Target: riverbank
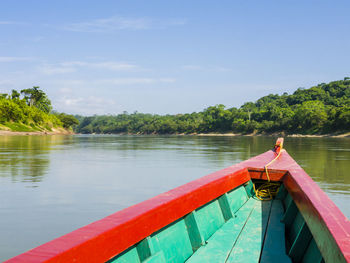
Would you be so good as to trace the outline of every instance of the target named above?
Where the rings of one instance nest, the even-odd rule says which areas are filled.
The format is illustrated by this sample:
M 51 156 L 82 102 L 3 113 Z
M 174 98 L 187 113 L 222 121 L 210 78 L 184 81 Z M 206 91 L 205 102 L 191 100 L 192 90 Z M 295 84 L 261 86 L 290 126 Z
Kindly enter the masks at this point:
M 288 137 L 292 137 L 299 138 L 297 137 L 310 138 L 320 138 L 324 137 L 335 138 L 343 138 L 350 137 L 350 132 L 346 133 L 342 133 L 338 134 L 339 133 L 329 134 L 318 134 L 314 135 L 300 134 L 290 134 L 280 133 L 262 134 L 258 133 L 246 134 L 226 133 L 221 134 L 219 133 L 207 133 L 191 134 L 189 135 L 204 136 L 273 136 Z
M 254 137 L 260 137 L 264 136 L 271 137 L 277 137 L 310 138 L 320 138 L 324 137 L 331 138 L 343 138 L 350 137 L 350 132 L 346 133 L 321 134 L 307 135 L 309 134 L 288 134 L 281 132 L 283 133 L 252 133 L 248 134 L 232 133 L 193 133 L 187 134 L 183 133 L 171 134 L 157 134 L 159 133 L 145 134 L 137 133 L 135 134 L 131 133 L 127 133 L 105 134 L 108 135 L 150 135 L 163 135 L 184 136 L 206 136 L 229 137 L 241 136 Z M 3 135 L 69 135 L 78 134 L 71 130 L 67 130 L 63 128 L 55 128 L 50 131 L 15 131 L 0 129 L 0 136 Z M 90 135 L 97 135 L 99 134 L 93 133 Z
M 92 133 L 89 135 L 118 135 L 141 136 L 177 136 L 197 136 L 230 137 L 242 136 L 251 137 L 261 137 L 265 136 L 270 137 L 290 137 L 299 138 L 297 137 L 304 138 L 320 138 L 324 137 L 331 138 L 343 138 L 350 137 L 350 132 L 346 133 L 321 134 L 307 135 L 309 134 L 288 134 L 281 132 L 283 133 L 252 133 L 248 134 L 232 133 L 176 133 L 166 134 L 152 133 L 150 134 L 138 133 Z
M 55 128 L 57 129 L 52 129 L 52 131 L 16 131 L 4 130 L 0 130 L 0 136 L 9 135 L 49 135 L 67 135 L 76 134 L 72 131 L 63 129 L 64 128 Z
M 295 134 L 288 135 L 285 137 L 307 137 L 311 138 L 313 137 L 318 138 L 322 137 L 339 138 L 343 138 L 350 137 L 350 131 L 349 133 L 335 134 L 331 134 L 315 135 L 311 135 Z

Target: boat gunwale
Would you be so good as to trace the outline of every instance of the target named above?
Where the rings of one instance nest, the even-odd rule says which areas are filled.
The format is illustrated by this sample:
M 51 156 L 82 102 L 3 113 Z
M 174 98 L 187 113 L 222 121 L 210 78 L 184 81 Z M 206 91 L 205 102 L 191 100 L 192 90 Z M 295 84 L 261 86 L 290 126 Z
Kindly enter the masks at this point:
M 325 192 L 321 190 L 317 184 L 309 177 L 305 171 L 301 169 L 291 169 L 284 178 L 283 181 L 285 187 L 295 203 L 299 211 L 302 215 L 309 228 L 316 243 L 326 263 L 327 262 L 350 262 L 350 222 L 335 204 L 331 200 Z

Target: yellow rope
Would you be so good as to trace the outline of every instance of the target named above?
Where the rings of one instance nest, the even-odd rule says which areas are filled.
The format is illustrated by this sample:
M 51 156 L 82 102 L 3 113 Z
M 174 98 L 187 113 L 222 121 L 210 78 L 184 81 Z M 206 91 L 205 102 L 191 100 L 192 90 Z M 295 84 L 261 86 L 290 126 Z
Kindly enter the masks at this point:
M 280 185 L 279 183 L 274 182 L 270 182 L 270 178 L 269 176 L 267 167 L 277 160 L 282 152 L 283 144 L 280 145 L 280 150 L 277 156 L 271 161 L 267 164 L 264 167 L 268 182 L 264 183 L 257 189 L 255 188 L 255 184 L 253 184 L 254 191 L 257 198 L 263 201 L 272 200 L 274 196 L 276 196 L 278 192 Z

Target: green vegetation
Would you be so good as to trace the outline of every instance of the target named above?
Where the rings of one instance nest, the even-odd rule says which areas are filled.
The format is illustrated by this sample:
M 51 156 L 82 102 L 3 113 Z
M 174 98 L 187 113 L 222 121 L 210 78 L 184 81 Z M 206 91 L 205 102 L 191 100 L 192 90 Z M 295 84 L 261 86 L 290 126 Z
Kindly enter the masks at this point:
M 344 80 L 331 82 L 327 84 L 323 83 L 308 89 L 300 88 L 290 95 L 286 93 L 282 95 L 272 94 L 261 98 L 254 102 L 247 102 L 239 108 L 232 108 L 226 109 L 224 105 L 211 106 L 198 113 L 170 115 L 157 115 L 137 113 L 130 114 L 125 113 L 113 116 L 102 116 L 80 117 L 80 124 L 76 127 L 76 131 L 82 133 L 122 133 L 141 134 L 214 133 L 272 133 L 277 132 L 311 134 L 321 134 L 337 132 L 350 132 L 350 78 L 344 78 Z
M 60 113 L 56 115 L 62 123 L 63 127 L 67 129 L 74 126 L 78 125 L 79 123 L 78 119 L 73 116 L 74 115 L 69 115 L 64 113 Z
M 20 92 L 13 90 L 11 94 L 0 94 L 0 129 L 24 132 L 47 131 L 52 131 L 53 128 L 59 128 L 63 127 L 68 129 L 78 122 L 72 115 L 60 114 L 55 113 L 55 114 L 50 113 L 52 109 L 51 102 L 45 93 L 38 87 L 34 87 L 30 89 L 25 89 Z M 20 97 L 22 93 L 23 98 Z

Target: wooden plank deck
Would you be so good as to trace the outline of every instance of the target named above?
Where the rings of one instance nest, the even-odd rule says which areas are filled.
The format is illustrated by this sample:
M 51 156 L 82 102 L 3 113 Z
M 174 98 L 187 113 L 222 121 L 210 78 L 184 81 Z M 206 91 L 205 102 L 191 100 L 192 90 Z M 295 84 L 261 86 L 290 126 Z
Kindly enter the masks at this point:
M 285 238 L 285 225 L 281 221 L 284 215 L 284 211 L 282 203 L 280 200 L 274 200 L 272 205 L 266 234 L 260 261 L 262 263 L 267 263 L 292 262 L 290 258 L 286 255 Z
M 236 215 L 224 224 L 212 237 L 207 240 L 207 244 L 199 248 L 186 262 L 190 263 L 213 262 L 225 262 L 229 255 L 234 243 L 237 239 L 250 216 L 253 209 L 257 206 L 257 202 L 251 198 L 239 211 Z
M 229 220 L 206 241 L 206 245 L 199 248 L 186 262 L 192 263 L 201 262 L 258 262 L 282 262 L 290 263 L 291 259 L 287 255 L 285 249 L 285 241 L 284 224 L 280 222 L 284 214 L 283 203 L 279 200 L 260 202 L 262 201 L 250 198 L 247 203 L 236 212 L 233 218 Z

